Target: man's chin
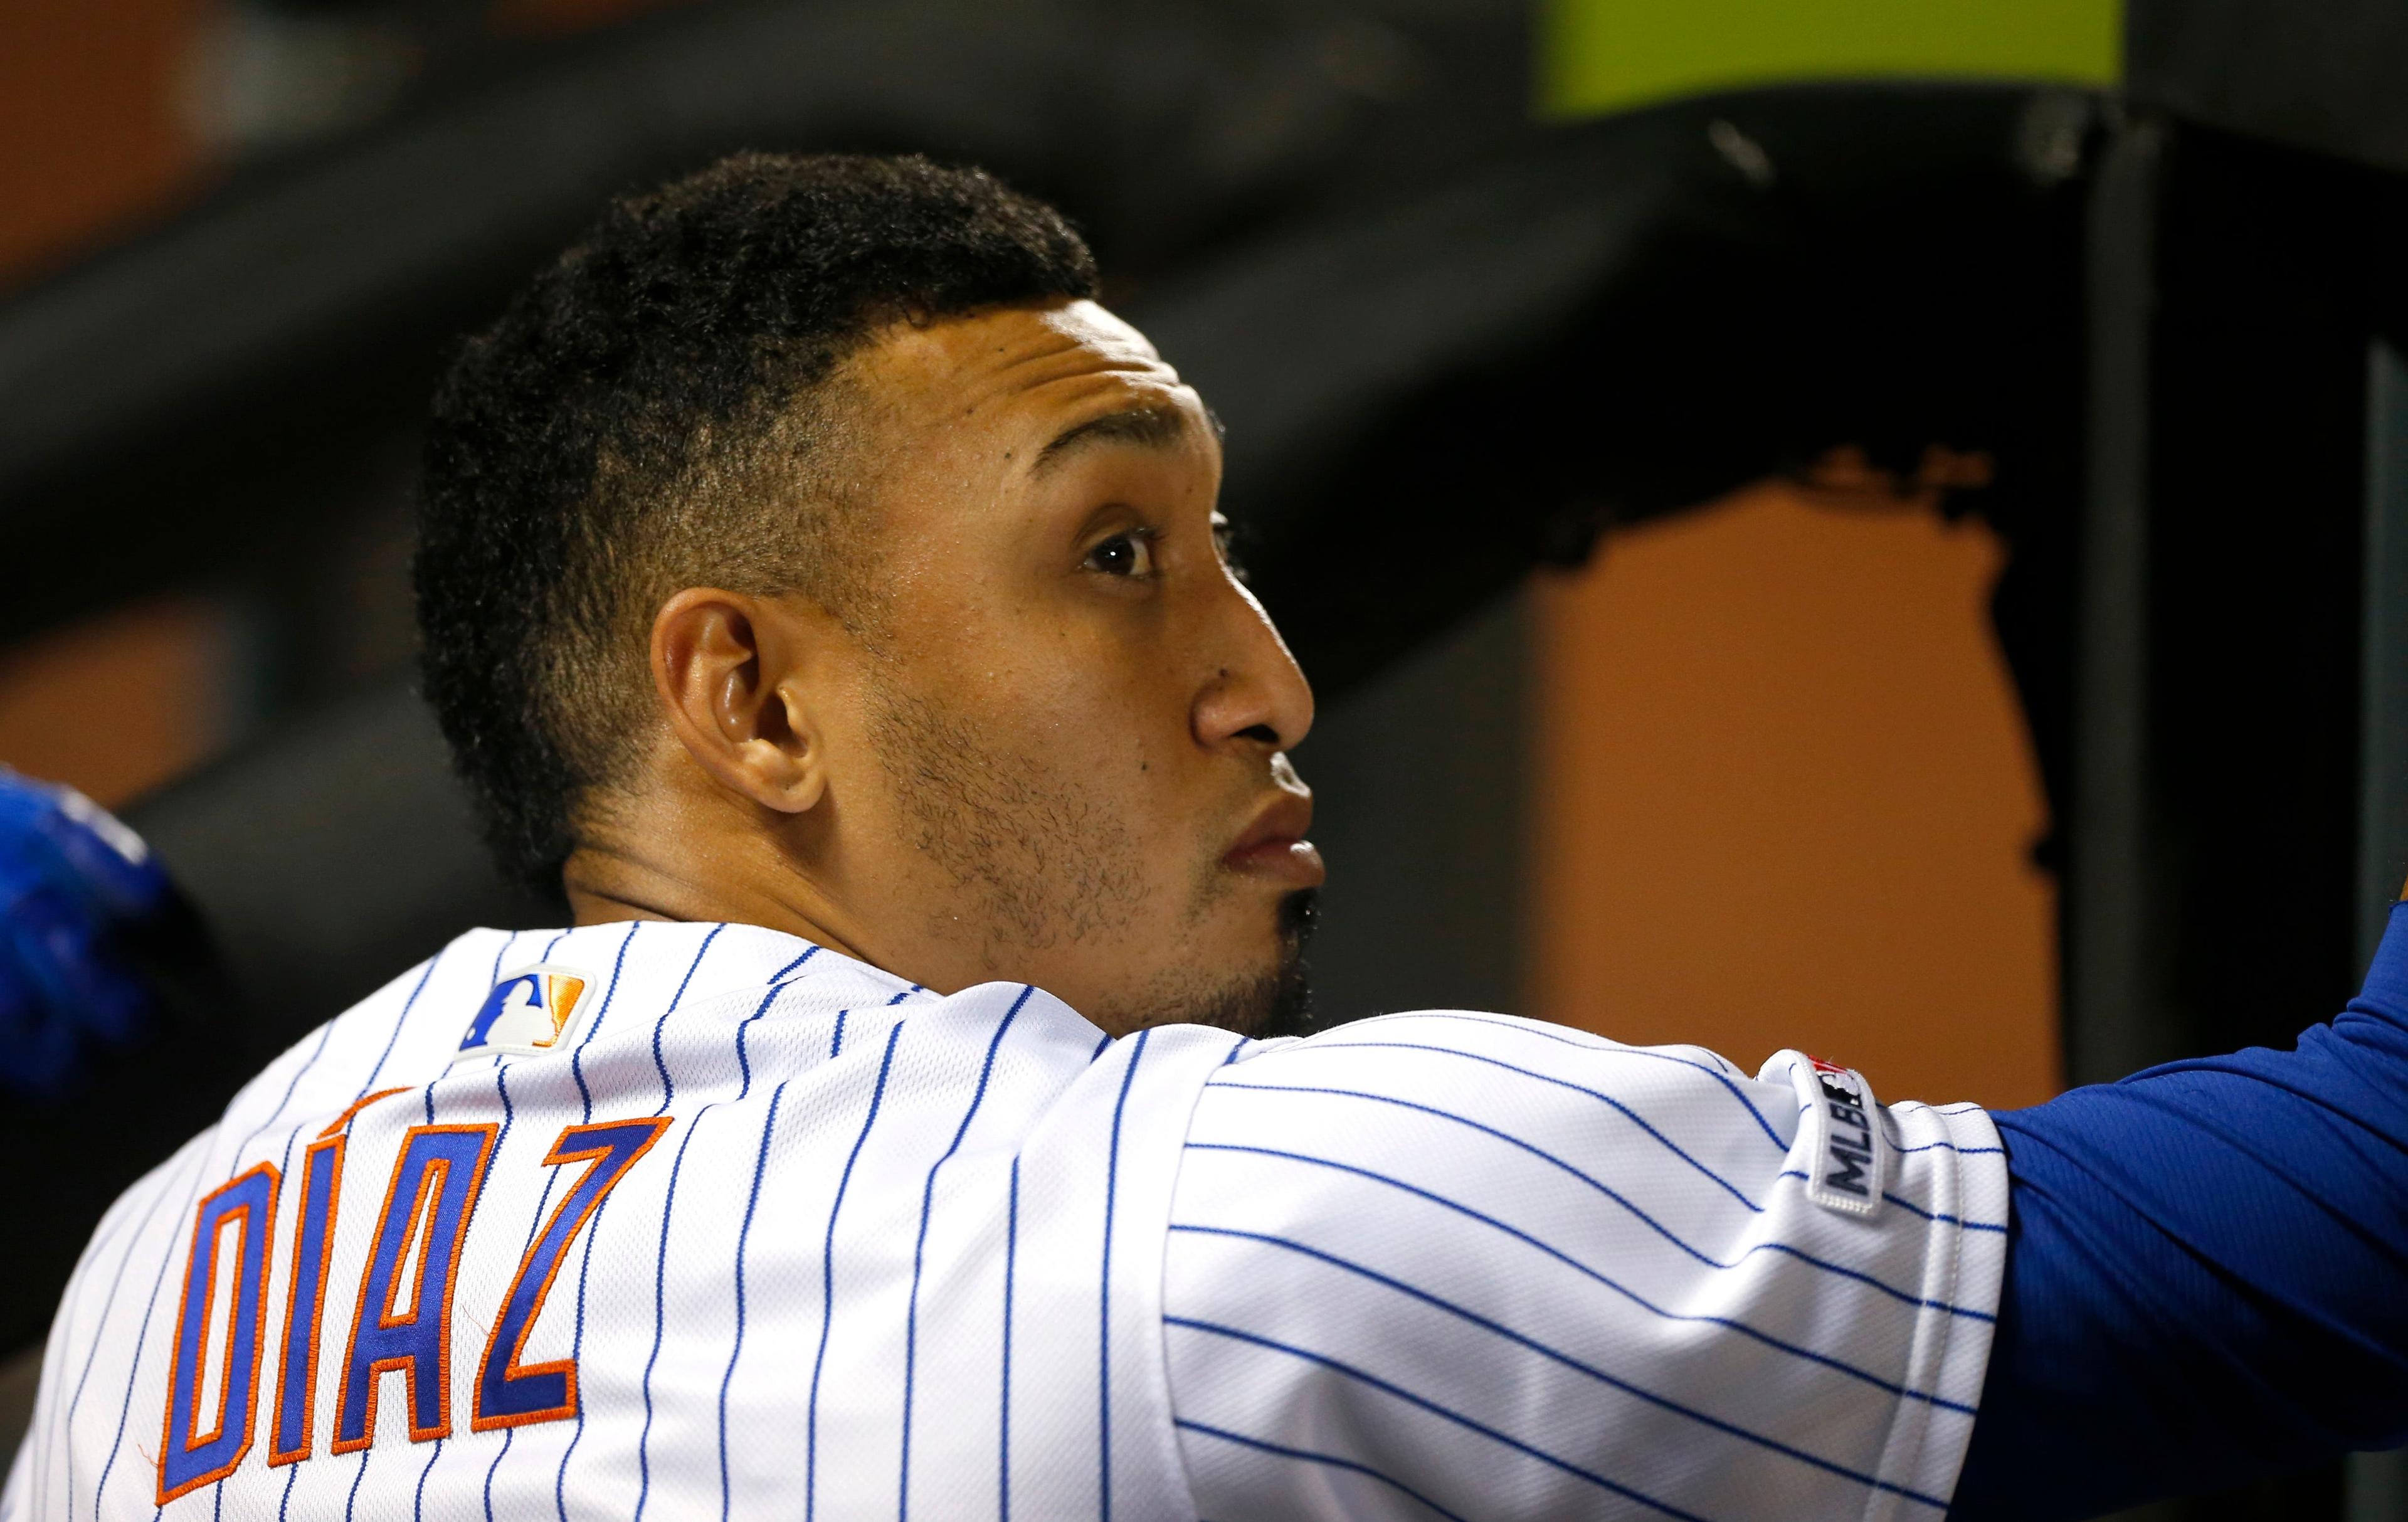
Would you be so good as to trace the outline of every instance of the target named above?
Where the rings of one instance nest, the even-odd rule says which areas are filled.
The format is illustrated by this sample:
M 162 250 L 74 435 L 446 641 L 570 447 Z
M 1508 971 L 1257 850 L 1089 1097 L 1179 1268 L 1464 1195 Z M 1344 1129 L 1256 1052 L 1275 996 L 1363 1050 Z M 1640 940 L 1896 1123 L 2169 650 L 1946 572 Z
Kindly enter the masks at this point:
M 1318 889 L 1301 889 L 1286 895 L 1279 905 L 1279 949 L 1275 965 L 1253 974 L 1211 983 L 1199 976 L 1166 985 L 1125 1028 L 1132 1029 L 1161 1025 L 1190 1024 L 1213 1027 L 1259 1040 L 1305 1035 L 1311 1030 L 1311 992 L 1306 950 L 1318 917 Z

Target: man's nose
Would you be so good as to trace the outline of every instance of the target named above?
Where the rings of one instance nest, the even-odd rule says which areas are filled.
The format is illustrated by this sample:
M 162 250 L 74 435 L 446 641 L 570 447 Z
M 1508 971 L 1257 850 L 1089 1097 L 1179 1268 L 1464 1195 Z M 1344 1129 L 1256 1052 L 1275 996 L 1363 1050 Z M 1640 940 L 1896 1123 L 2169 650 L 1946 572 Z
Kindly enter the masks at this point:
M 1219 659 L 1207 673 L 1192 712 L 1196 739 L 1210 749 L 1235 746 L 1268 753 L 1292 749 L 1308 734 L 1315 716 L 1312 688 L 1268 616 L 1250 594 L 1234 587 L 1235 596 L 1224 608 L 1225 637 L 1217 643 Z

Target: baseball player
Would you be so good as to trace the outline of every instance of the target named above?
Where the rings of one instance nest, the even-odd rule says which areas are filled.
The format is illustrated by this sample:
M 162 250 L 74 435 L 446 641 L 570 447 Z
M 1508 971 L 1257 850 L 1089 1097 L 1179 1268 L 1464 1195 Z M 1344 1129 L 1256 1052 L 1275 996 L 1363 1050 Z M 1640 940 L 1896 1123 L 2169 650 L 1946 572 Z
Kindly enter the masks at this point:
M 0 1518 L 443 1516 L 1796 1518 L 2068 1515 L 2408 1436 L 2401 1262 L 2408 1224 L 2408 930 L 2396 931 L 2352 1012 L 2285 1052 L 2185 1065 L 2013 1115 L 1880 1100 L 1847 1066 L 1784 1051 L 1752 1076 L 1696 1048 L 1636 1048 L 1497 1013 L 1398 1013 L 1301 1040 L 1303 945 L 1322 869 L 1289 751 L 1311 726 L 1311 693 L 1225 553 L 1211 416 L 1145 339 L 1096 303 L 1093 263 L 1057 215 L 982 176 L 911 160 L 746 156 L 614 209 L 462 354 L 436 401 L 417 574 L 426 688 L 506 862 L 566 892 L 570 928 L 467 934 L 288 1051 L 103 1220 L 63 1301 Z

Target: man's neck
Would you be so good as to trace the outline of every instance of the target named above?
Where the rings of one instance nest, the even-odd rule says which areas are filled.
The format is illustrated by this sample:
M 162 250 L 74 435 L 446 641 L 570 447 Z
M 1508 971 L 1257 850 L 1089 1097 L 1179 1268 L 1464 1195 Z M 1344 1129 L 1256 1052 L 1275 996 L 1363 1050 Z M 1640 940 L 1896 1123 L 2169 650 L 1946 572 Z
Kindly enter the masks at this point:
M 636 920 L 743 923 L 791 934 L 861 961 L 876 963 L 826 923 L 832 917 L 778 892 L 743 882 L 704 883 L 696 876 L 599 844 L 588 844 L 575 851 L 564 868 L 563 881 L 575 926 L 584 926 Z

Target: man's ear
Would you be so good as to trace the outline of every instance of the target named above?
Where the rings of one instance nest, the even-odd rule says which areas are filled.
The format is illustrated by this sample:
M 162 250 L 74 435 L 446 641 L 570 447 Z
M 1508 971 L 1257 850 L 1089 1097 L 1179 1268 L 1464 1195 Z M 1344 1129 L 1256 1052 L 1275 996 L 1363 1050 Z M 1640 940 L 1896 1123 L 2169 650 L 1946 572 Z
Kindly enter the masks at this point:
M 688 754 L 718 783 L 767 809 L 796 815 L 812 808 L 826 792 L 825 747 L 807 702 L 803 667 L 819 631 L 797 602 L 744 596 L 715 588 L 687 588 L 666 601 L 655 617 L 651 638 L 650 661 L 654 685 L 673 733 Z

